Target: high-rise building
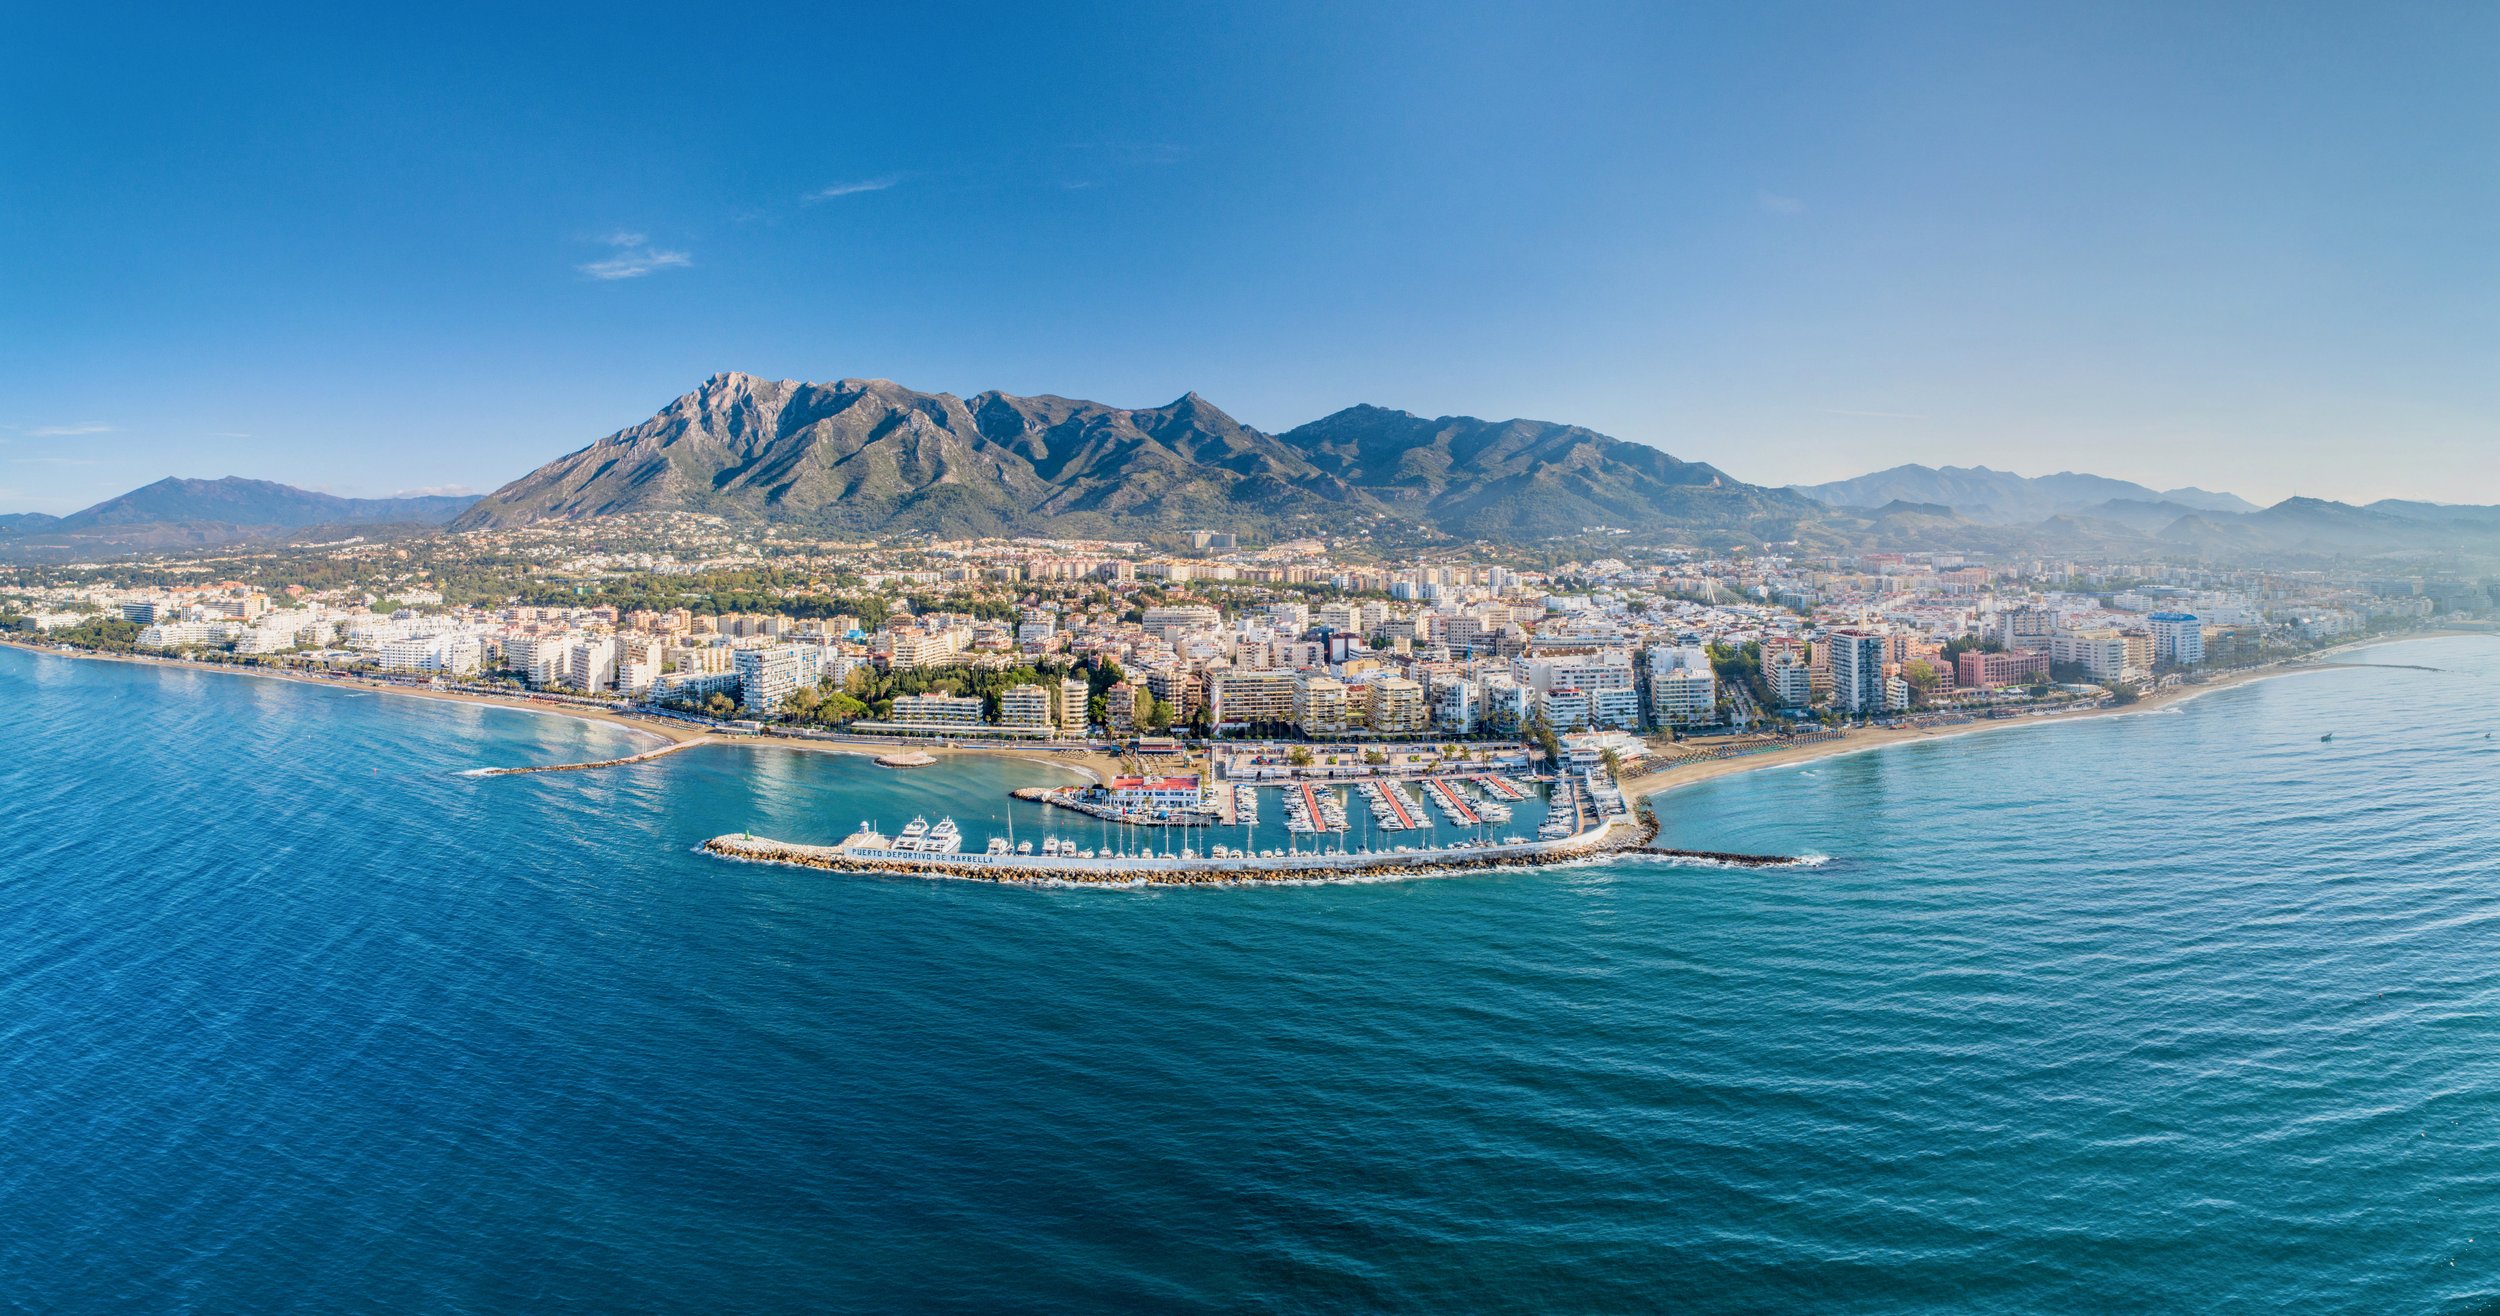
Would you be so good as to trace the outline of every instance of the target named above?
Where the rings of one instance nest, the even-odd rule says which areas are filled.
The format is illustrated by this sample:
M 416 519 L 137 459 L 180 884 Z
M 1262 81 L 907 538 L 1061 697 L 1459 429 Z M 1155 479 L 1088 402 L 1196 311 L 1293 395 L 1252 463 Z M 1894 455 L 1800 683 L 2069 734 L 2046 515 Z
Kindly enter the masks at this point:
M 1763 669 L 1766 683 L 1775 702 L 1781 707 L 1802 708 L 1812 703 L 1813 685 L 1808 667 L 1793 650 L 1771 656 Z
M 1346 687 L 1342 681 L 1315 673 L 1304 673 L 1298 679 L 1295 691 L 1295 723 L 1305 735 L 1323 737 L 1343 734 L 1348 729 L 1349 713 Z
M 1653 715 L 1661 725 L 1690 725 L 1714 720 L 1717 711 L 1716 676 L 1706 650 L 1698 646 L 1659 646 L 1648 651 L 1649 683 Z
M 1048 731 L 1051 725 L 1051 690 L 1037 683 L 1010 687 L 999 694 L 1000 724 L 1006 727 L 1029 731 Z
M 2194 666 L 2205 661 L 2201 619 L 2193 613 L 2164 612 L 2151 614 L 2147 619 L 2147 626 L 2152 638 L 2155 663 L 2159 665 Z
M 1422 685 L 1410 679 L 1398 677 L 1384 677 L 1370 683 L 1368 725 L 1375 734 L 1405 735 L 1421 733 L 1429 727 L 1429 712 Z
M 1219 728 L 1235 729 L 1256 725 L 1283 725 L 1293 721 L 1295 713 L 1296 676 L 1293 672 L 1277 670 L 1233 670 L 1215 674 L 1210 683 L 1213 719 Z
M 736 650 L 733 665 L 739 680 L 741 709 L 751 715 L 762 716 L 776 712 L 800 684 L 801 666 L 799 654 L 793 645 Z
M 1884 686 L 1887 643 L 1884 633 L 1861 628 L 1838 628 L 1825 635 L 1822 645 L 1828 648 L 1834 707 L 1848 714 L 1865 715 L 1885 710 Z
M 1072 676 L 1063 679 L 1058 686 L 1058 729 L 1064 736 L 1083 736 L 1087 729 L 1090 698 L 1088 681 Z
M 2000 616 L 2000 641 L 2008 650 L 2050 650 L 2057 627 L 2055 614 L 2047 609 L 2033 606 L 2023 606 L 2006 612 Z
M 2116 680 L 2121 678 L 2127 666 L 2127 644 L 2116 629 L 2097 628 L 2083 630 L 2061 631 L 2053 637 L 2050 653 L 2053 662 L 2080 666 L 2095 680 Z

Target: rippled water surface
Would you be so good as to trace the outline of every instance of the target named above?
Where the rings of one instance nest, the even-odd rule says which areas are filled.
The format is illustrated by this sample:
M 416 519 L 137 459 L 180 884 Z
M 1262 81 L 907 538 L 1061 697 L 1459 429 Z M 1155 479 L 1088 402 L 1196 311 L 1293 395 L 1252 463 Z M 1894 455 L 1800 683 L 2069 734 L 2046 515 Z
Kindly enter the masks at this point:
M 0 650 L 0 1309 L 20 1311 L 1767 1310 L 2478 1310 L 2500 1299 L 2500 748 L 2499 641 L 2454 638 L 2372 649 L 2361 660 L 2441 667 L 2318 672 L 2210 695 L 2175 712 L 2005 732 L 1754 774 L 1660 797 L 1673 845 L 1830 854 L 1820 869 L 1732 872 L 1641 861 L 1426 881 L 1214 890 L 1064 890 L 845 877 L 705 860 L 690 847 L 718 831 L 827 836 L 921 811 L 1004 818 L 1006 789 L 1050 774 L 1004 759 L 893 773 L 849 757 L 713 747 L 614 772 L 479 780 L 463 768 L 612 754 L 625 733 L 559 718 Z

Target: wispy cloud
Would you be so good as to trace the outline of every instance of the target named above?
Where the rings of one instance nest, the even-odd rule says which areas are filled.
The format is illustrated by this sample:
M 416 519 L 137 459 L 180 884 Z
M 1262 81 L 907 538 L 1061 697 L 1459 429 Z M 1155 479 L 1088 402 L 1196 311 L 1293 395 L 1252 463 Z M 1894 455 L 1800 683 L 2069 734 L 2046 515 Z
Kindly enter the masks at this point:
M 81 423 L 77 424 L 34 427 L 24 432 L 31 437 L 66 437 L 89 436 L 116 432 L 113 426 L 99 423 Z
M 1186 146 L 1170 142 L 1097 141 L 1068 143 L 1068 150 L 1090 153 L 1118 165 L 1153 167 L 1167 167 L 1177 165 L 1191 158 L 1192 150 Z
M 1834 408 L 1825 408 L 1826 414 L 1861 417 L 1908 420 L 1925 420 L 1931 418 L 1924 414 L 1869 410 Z
M 1802 199 L 1766 191 L 1757 192 L 1757 203 L 1764 212 L 1779 215 L 1795 215 L 1805 213 L 1808 207 Z
M 843 197 L 886 190 L 895 187 L 902 179 L 898 176 L 881 177 L 834 183 L 808 193 L 801 198 L 803 204 L 813 204 Z
M 252 437 L 249 432 L 220 431 L 211 433 L 211 437 L 233 439 L 244 439 Z
M 411 488 L 398 491 L 391 496 L 397 498 L 405 498 L 439 496 L 467 496 L 480 492 L 471 486 L 456 484 L 449 484 Z
M 8 459 L 14 464 L 52 466 L 89 466 L 101 464 L 97 459 L 50 456 L 21 456 Z
M 664 269 L 685 267 L 691 264 L 691 255 L 683 251 L 659 249 L 651 245 L 645 233 L 619 230 L 600 239 L 614 252 L 608 258 L 579 265 L 577 269 L 589 277 L 604 281 L 639 278 Z

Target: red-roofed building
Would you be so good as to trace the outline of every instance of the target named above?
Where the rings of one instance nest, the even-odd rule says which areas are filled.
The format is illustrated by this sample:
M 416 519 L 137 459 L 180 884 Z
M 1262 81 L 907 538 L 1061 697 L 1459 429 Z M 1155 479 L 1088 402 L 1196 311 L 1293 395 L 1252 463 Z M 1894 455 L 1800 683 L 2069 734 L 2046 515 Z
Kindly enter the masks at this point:
M 1159 809 L 1194 809 L 1200 804 L 1200 778 L 1194 774 L 1150 777 L 1126 776 L 1114 778 L 1109 787 L 1111 802 L 1117 807 L 1130 810 Z

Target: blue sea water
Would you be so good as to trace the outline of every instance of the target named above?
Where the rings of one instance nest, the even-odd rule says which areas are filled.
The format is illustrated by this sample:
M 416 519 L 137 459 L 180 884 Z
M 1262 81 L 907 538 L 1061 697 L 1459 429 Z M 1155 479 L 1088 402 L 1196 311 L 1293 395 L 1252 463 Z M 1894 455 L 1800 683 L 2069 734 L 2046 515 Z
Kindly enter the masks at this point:
M 2327 670 L 2216 693 L 2174 711 L 1970 737 L 1756 773 L 1659 797 L 1670 844 L 1830 855 L 1818 869 L 1720 870 L 1641 860 L 1433 880 L 1249 889 L 1070 890 L 831 875 L 707 860 L 692 845 L 723 830 L 826 835 L 920 811 L 988 817 L 1035 766 L 988 759 L 899 774 L 839 756 L 712 747 L 613 772 L 479 779 L 464 768 L 611 754 L 625 734 L 561 718 L 0 650 L 0 1309 L 26 1312 L 1097 1311 L 2432 1311 L 2500 1302 L 2500 739 L 2500 642 L 2446 638 L 2367 650 L 2363 660 L 2443 668 Z

